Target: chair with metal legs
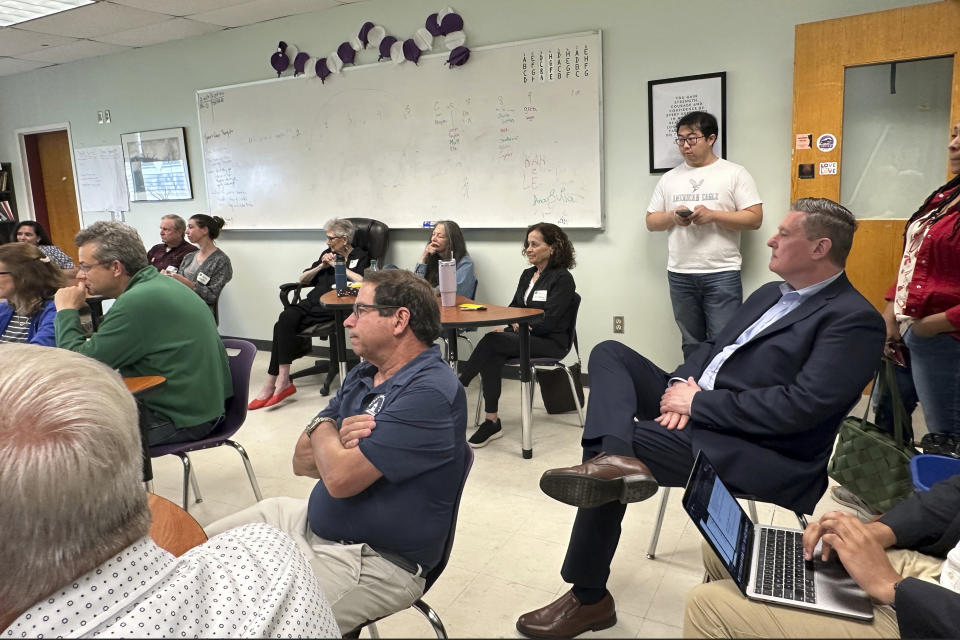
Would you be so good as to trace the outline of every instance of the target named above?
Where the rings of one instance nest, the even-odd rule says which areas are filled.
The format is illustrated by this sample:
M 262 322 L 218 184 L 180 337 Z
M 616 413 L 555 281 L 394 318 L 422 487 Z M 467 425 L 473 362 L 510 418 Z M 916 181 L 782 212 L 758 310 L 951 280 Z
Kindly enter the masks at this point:
M 228 356 L 234 395 L 227 399 L 225 414 L 219 425 L 212 432 L 202 439 L 197 441 L 158 445 L 149 448 L 150 457 L 154 458 L 166 455 L 178 455 L 183 465 L 183 508 L 188 511 L 189 499 L 189 487 L 193 487 L 196 502 L 202 501 L 197 482 L 188 453 L 225 445 L 233 447 L 240 455 L 257 501 L 262 500 L 262 495 L 247 453 L 240 444 L 230 439 L 242 426 L 246 419 L 250 374 L 257 347 L 248 341 L 233 339 L 222 339 L 226 350 L 240 350 L 236 355 Z
M 440 562 L 425 576 L 424 596 L 444 571 L 451 554 L 456 530 L 457 520 L 461 497 L 474 460 L 473 449 L 466 445 L 464 469 L 459 489 L 455 503 L 448 536 L 444 546 Z M 421 612 L 427 619 L 434 631 L 437 638 L 444 639 L 448 637 L 444 626 L 440 618 L 434 610 L 421 597 L 410 606 Z M 377 620 L 371 620 L 343 634 L 343 638 L 358 638 L 361 630 L 366 628 L 371 638 L 380 638 L 376 625 Z
M 646 555 L 648 559 L 656 559 L 656 550 L 661 530 L 669 497 L 671 487 L 661 487 L 661 497 L 657 517 L 652 535 Z M 746 494 L 735 494 L 736 499 L 742 499 L 747 501 L 751 520 L 755 525 L 758 521 L 758 516 L 754 496 Z M 805 515 L 799 512 L 794 512 L 802 529 L 805 529 L 807 525 L 807 520 Z

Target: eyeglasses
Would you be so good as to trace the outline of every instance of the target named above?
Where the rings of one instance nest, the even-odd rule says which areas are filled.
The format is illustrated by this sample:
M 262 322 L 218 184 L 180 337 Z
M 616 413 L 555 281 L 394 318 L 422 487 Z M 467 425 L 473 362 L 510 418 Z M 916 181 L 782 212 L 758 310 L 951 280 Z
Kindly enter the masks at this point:
M 110 264 L 110 262 L 101 262 L 103 261 L 87 265 L 80 263 L 76 266 L 80 272 L 87 273 L 93 268 L 98 265 L 103 265 Z
M 352 315 L 356 317 L 359 321 L 360 316 L 364 313 L 371 310 L 377 310 L 398 309 L 402 307 L 399 305 L 383 305 L 367 304 L 356 302 L 353 306 L 353 310 Z
M 706 136 L 701 135 L 699 136 L 677 137 L 675 140 L 677 145 L 681 147 L 688 143 L 691 147 L 696 145 L 699 140 Z
M 343 238 L 343 236 L 328 235 L 327 234 L 326 239 L 328 243 L 333 242 L 339 239 Z
M 8 271 L 0 271 L 0 275 L 12 275 L 12 272 Z

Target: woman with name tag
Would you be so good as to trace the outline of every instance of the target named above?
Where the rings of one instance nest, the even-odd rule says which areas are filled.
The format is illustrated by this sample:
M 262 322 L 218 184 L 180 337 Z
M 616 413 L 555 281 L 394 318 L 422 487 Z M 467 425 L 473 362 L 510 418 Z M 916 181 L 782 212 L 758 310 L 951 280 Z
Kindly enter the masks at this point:
M 62 271 L 34 244 L 12 243 L 0 246 L 0 343 L 27 343 L 48 346 L 55 346 L 54 320 L 56 311 L 53 301 L 54 293 L 66 284 Z
M 544 309 L 544 314 L 535 318 L 530 325 L 530 357 L 563 357 L 570 348 L 568 337 L 569 327 L 572 317 L 572 304 L 575 291 L 575 282 L 569 270 L 575 266 L 574 247 L 562 229 L 551 223 L 538 223 L 528 227 L 523 247 L 523 253 L 532 266 L 521 274 L 515 295 L 508 306 Z M 501 369 L 506 360 L 519 357 L 520 346 L 517 323 L 503 329 L 496 329 L 483 337 L 461 370 L 460 381 L 466 387 L 478 373 L 481 377 L 486 415 L 485 420 L 467 442 L 475 449 L 503 436 L 501 423 L 498 417 L 498 403 L 501 391 Z
M 435 224 L 431 237 L 414 269 L 415 273 L 424 278 L 435 288 L 439 288 L 439 262 L 451 254 L 456 263 L 457 295 L 473 298 L 477 280 L 474 271 L 474 264 L 468 253 L 461 229 L 456 222 L 445 220 Z
M 304 287 L 314 287 L 303 300 L 284 309 L 275 323 L 267 378 L 256 398 L 249 403 L 248 410 L 254 410 L 275 405 L 296 392 L 296 388 L 290 378 L 290 366 L 298 348 L 298 332 L 308 326 L 333 319 L 333 314 L 324 308 L 319 301 L 320 297 L 331 289 L 335 282 L 334 263 L 338 257 L 344 257 L 347 279 L 351 282 L 362 282 L 364 272 L 371 262 L 366 250 L 352 247 L 355 228 L 349 219 L 331 219 L 324 224 L 327 247 L 313 264 L 300 274 L 299 281 Z
M 189 218 L 186 234 L 188 241 L 199 246 L 199 251 L 187 254 L 181 263 L 179 273 L 164 270 L 164 274 L 174 278 L 195 291 L 208 305 L 216 317 L 215 306 L 224 286 L 232 279 L 233 273 L 230 258 L 220 249 L 214 243 L 224 225 L 224 220 L 216 215 L 212 217 L 205 214 L 197 214 Z

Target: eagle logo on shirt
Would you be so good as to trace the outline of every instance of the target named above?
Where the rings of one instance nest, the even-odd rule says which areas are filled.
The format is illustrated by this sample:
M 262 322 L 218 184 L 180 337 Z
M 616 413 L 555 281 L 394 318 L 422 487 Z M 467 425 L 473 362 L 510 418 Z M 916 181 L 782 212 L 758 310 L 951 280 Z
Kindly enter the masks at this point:
M 697 180 L 690 178 L 689 181 L 691 185 L 693 192 L 697 192 L 698 190 L 702 185 L 704 181 L 704 179 L 700 179 L 698 182 Z

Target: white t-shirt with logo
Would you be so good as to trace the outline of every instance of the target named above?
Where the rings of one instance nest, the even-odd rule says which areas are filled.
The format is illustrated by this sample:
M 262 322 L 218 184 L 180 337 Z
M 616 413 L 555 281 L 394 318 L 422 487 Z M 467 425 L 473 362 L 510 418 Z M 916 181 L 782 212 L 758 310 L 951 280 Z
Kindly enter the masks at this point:
M 744 167 L 720 158 L 710 164 L 696 169 L 685 162 L 662 176 L 654 191 L 647 212 L 669 211 L 684 205 L 691 210 L 700 205 L 723 211 L 738 211 L 762 202 L 753 179 Z M 741 257 L 739 249 L 740 232 L 724 229 L 714 223 L 702 225 L 675 226 L 668 231 L 668 270 L 680 273 L 710 273 L 740 269 Z

